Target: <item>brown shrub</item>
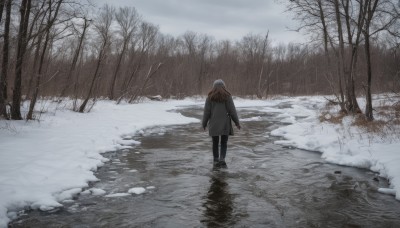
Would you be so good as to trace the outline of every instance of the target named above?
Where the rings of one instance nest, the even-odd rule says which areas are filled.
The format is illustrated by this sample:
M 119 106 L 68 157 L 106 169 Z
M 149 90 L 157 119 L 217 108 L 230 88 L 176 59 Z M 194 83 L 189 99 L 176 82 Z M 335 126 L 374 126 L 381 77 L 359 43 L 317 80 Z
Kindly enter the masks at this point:
M 320 122 L 327 122 L 335 124 L 341 124 L 343 119 L 343 118 L 347 115 L 341 112 L 335 115 L 327 111 L 324 112 L 323 111 L 319 117 Z
M 382 120 L 378 120 L 370 121 L 363 115 L 361 114 L 356 116 L 353 123 L 352 122 L 352 126 L 356 126 L 365 130 L 368 132 L 370 132 L 379 133 L 383 131 L 387 125 L 387 122 Z

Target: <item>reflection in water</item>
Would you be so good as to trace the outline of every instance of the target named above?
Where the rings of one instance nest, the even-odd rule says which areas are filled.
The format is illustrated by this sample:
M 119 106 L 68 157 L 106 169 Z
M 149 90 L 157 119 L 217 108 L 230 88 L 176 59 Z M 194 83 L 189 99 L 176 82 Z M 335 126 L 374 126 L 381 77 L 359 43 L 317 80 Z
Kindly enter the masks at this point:
M 226 176 L 224 172 L 214 171 L 211 176 L 210 180 L 211 184 L 204 202 L 203 207 L 205 208 L 204 217 L 206 218 L 201 221 L 209 227 L 225 227 L 233 225 L 234 223 L 232 214 L 234 205 L 233 204 L 233 195 L 229 193 L 229 187 L 225 180 Z

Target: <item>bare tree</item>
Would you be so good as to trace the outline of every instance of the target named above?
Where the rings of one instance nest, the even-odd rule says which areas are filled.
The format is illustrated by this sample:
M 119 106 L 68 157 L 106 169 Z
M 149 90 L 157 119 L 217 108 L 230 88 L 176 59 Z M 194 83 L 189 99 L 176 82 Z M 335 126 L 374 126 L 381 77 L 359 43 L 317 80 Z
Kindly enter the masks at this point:
M 145 61 L 149 54 L 150 50 L 154 46 L 158 32 L 158 27 L 150 23 L 146 22 L 142 22 L 139 28 L 138 40 L 135 40 L 135 45 L 137 41 L 137 51 L 134 46 L 131 49 L 132 53 L 132 57 L 131 61 L 135 61 L 133 65 L 133 68 L 131 73 L 127 75 L 121 89 L 122 93 L 120 97 L 118 98 L 117 103 L 120 103 L 124 96 L 128 97 L 130 102 L 134 101 L 133 97 L 135 97 L 136 91 L 140 90 L 140 87 L 134 86 L 135 78 L 139 77 L 139 73 L 143 66 Z M 135 52 L 138 51 L 138 53 Z
M 365 41 L 365 49 L 367 64 L 367 82 L 366 109 L 365 114 L 368 120 L 373 120 L 372 101 L 371 92 L 372 70 L 371 63 L 370 42 L 370 28 L 373 16 L 376 10 L 376 8 L 378 4 L 378 0 L 366 0 L 365 4 L 367 5 L 366 7 L 365 28 L 363 32 Z
M 105 59 L 106 55 L 106 50 L 110 44 L 112 35 L 111 30 L 111 25 L 113 21 L 115 10 L 114 8 L 106 5 L 99 11 L 98 15 L 94 21 L 94 26 L 97 33 L 100 37 L 101 45 L 99 51 L 98 49 L 98 54 L 96 68 L 91 81 L 89 90 L 84 100 L 79 109 L 79 112 L 83 113 L 89 100 L 91 97 L 96 80 L 99 75 L 99 70 L 101 65 Z
M 319 0 L 315 1 L 299 0 L 292 0 L 289 9 L 296 12 L 300 16 L 296 17 L 301 19 L 303 27 L 310 28 L 320 27 L 323 35 L 323 42 L 325 54 L 329 65 L 330 61 L 328 50 L 328 39 L 331 44 L 331 48 L 335 49 L 334 37 L 337 37 L 338 43 L 337 59 L 340 99 L 341 108 L 353 113 L 357 113 L 361 112 L 356 98 L 355 87 L 355 77 L 358 60 L 358 51 L 361 41 L 362 28 L 364 27 L 365 17 L 367 6 L 363 0 L 358 1 L 346 0 L 331 0 L 323 2 Z M 346 89 L 346 106 L 343 105 L 342 78 Z M 336 27 L 328 28 L 327 21 L 336 24 Z M 348 48 L 345 47 L 345 37 L 347 41 Z M 327 15 L 335 16 L 328 18 Z M 311 16 L 311 20 L 306 16 Z M 336 35 L 333 34 L 336 29 Z M 331 35 L 328 34 L 331 30 Z
M 5 19 L 3 40 L 4 38 L 3 49 L 2 66 L 0 78 L 0 118 L 4 118 L 7 119 L 9 118 L 7 112 L 6 108 L 7 90 L 8 90 L 7 85 L 7 79 L 8 71 L 9 63 L 8 65 L 9 57 L 9 49 L 10 43 L 9 45 L 10 39 L 9 35 L 10 31 L 11 11 L 12 0 L 5 0 L 6 17 Z M 4 4 L 4 0 L 3 2 L 0 4 Z M 4 9 L 0 9 L 1 11 Z
M 114 89 L 117 78 L 121 65 L 122 60 L 126 53 L 126 51 L 134 33 L 136 31 L 139 18 L 138 14 L 135 8 L 123 7 L 125 8 L 119 8 L 119 11 L 115 15 L 116 20 L 119 26 L 118 32 L 122 38 L 122 47 L 119 54 L 114 72 L 110 86 L 110 91 L 109 98 L 114 99 L 115 94 Z
M 138 64 L 135 70 L 135 74 L 131 76 L 136 76 L 136 74 L 142 66 L 143 62 L 147 60 L 150 54 L 151 49 L 154 48 L 155 43 L 158 32 L 158 27 L 150 23 L 144 22 L 142 22 L 140 28 L 139 37 L 139 47 L 140 51 L 139 55 L 140 55 Z M 138 86 L 131 88 L 131 95 L 129 99 L 129 103 L 131 103 L 136 100 L 137 97 L 142 93 L 144 86 L 139 87 Z M 145 77 L 144 79 L 145 83 L 143 84 L 147 85 L 148 82 L 153 74 L 148 73 Z M 154 64 L 152 63 L 149 68 L 149 72 L 151 72 L 152 67 Z M 156 71 L 158 71 L 159 67 L 163 64 L 159 63 L 157 68 Z M 132 79 L 128 83 L 128 87 L 132 83 Z M 149 75 L 151 76 L 146 76 Z
M 40 85 L 43 72 L 43 66 L 47 50 L 48 50 L 49 43 L 50 37 L 50 31 L 56 20 L 59 13 L 60 8 L 63 2 L 63 0 L 58 0 L 54 1 L 50 0 L 48 2 L 48 10 L 47 17 L 46 28 L 44 31 L 44 35 L 45 37 L 40 57 L 40 61 L 37 73 L 36 74 L 36 80 L 34 93 L 31 99 L 28 113 L 26 118 L 29 120 L 33 120 L 33 113 L 39 92 L 39 87 Z M 40 48 L 40 44 L 38 48 L 39 50 Z
M 373 115 L 372 98 L 371 92 L 372 80 L 372 69 L 370 45 L 371 37 L 383 31 L 390 31 L 395 23 L 398 23 L 400 19 L 400 14 L 398 9 L 400 9 L 400 5 L 396 5 L 396 1 L 386 0 L 365 0 L 366 9 L 365 24 L 364 22 L 363 32 L 365 45 L 364 46 L 366 58 L 367 74 L 366 97 L 366 103 L 365 114 L 366 118 L 370 121 L 374 119 Z M 378 20 L 374 20 L 375 16 L 379 18 Z M 391 33 L 393 35 L 397 34 Z
M 64 97 L 68 89 L 71 85 L 71 79 L 73 75 L 75 72 L 79 56 L 80 56 L 82 50 L 83 42 L 85 38 L 88 29 L 92 21 L 88 19 L 86 15 L 82 15 L 84 16 L 78 17 L 83 22 L 82 26 L 81 24 L 82 30 L 80 33 L 79 29 L 74 26 L 74 30 L 78 37 L 78 45 L 75 50 L 72 61 L 71 66 L 69 67 L 67 75 L 65 84 L 60 94 L 60 97 Z M 76 95 L 77 83 L 77 79 L 74 83 L 74 95 Z
M 4 7 L 6 4 L 6 0 L 0 0 L 0 22 L 1 22 L 4 9 Z
M 203 91 L 203 82 L 209 72 L 209 66 L 208 61 L 211 51 L 210 51 L 212 47 L 212 39 L 208 36 L 203 34 L 200 38 L 198 48 L 198 61 L 200 66 L 199 67 L 197 79 L 198 90 L 198 94 L 201 94 Z
M 241 53 L 241 57 L 243 61 L 245 69 L 243 73 L 245 75 L 250 79 L 245 82 L 247 92 L 253 90 L 252 94 L 257 96 L 262 97 L 261 90 L 262 85 L 261 83 L 265 72 L 264 67 L 267 58 L 268 40 L 268 35 L 264 36 L 251 34 L 248 34 L 242 38 L 242 40 L 238 43 Z
M 20 8 L 20 15 L 21 13 L 20 22 L 18 36 L 18 41 L 17 56 L 15 68 L 15 74 L 13 94 L 13 100 L 11 112 L 11 119 L 18 120 L 22 119 L 20 108 L 21 102 L 21 91 L 22 69 L 23 63 L 27 45 L 28 40 L 27 39 L 27 31 L 29 22 L 29 18 L 31 7 L 31 0 L 22 0 Z
M 272 70 L 264 69 L 269 67 L 266 65 L 270 65 L 271 57 L 271 56 L 267 54 L 267 49 L 269 44 L 268 41 L 269 31 L 268 31 L 265 37 L 265 38 L 262 42 L 262 48 L 261 59 L 262 57 L 261 63 L 261 67 L 259 75 L 257 91 L 257 96 L 260 100 L 263 96 L 263 95 L 267 95 L 267 90 L 269 86 L 268 86 L 271 74 L 272 74 Z M 265 80 L 263 75 L 267 75 L 266 76 Z
M 44 28 L 46 28 L 45 24 L 47 17 L 47 4 L 46 0 L 42 0 L 40 1 L 34 1 L 31 7 L 31 20 L 27 36 L 28 44 L 27 49 L 27 53 L 31 53 L 34 48 L 35 50 L 34 57 L 31 71 L 36 73 L 40 58 L 40 52 L 43 39 L 45 33 Z M 35 79 L 35 73 L 31 73 L 33 74 L 26 75 L 29 76 L 28 86 L 26 94 L 29 97 L 31 97 L 31 92 L 33 88 L 33 84 Z
M 347 111 L 344 104 L 344 94 L 342 88 L 342 78 L 344 79 L 345 77 L 345 50 L 344 37 L 343 32 L 341 15 L 339 2 L 338 0 L 334 0 L 334 9 L 336 21 L 337 31 L 337 36 L 339 41 L 338 56 L 337 54 L 338 60 L 338 66 L 339 82 L 339 86 L 341 93 L 341 99 L 340 103 L 341 109 L 342 112 Z M 346 80 L 343 80 L 345 85 L 346 91 L 348 90 L 348 86 Z
M 133 103 L 131 102 L 136 101 L 139 96 L 139 94 L 140 96 L 147 85 L 149 81 L 155 74 L 160 68 L 163 64 L 162 63 L 158 63 L 157 67 L 154 71 L 152 70 L 153 66 L 154 65 L 151 65 L 146 76 L 145 77 L 143 82 L 139 89 L 133 93 L 129 101 L 129 103 Z

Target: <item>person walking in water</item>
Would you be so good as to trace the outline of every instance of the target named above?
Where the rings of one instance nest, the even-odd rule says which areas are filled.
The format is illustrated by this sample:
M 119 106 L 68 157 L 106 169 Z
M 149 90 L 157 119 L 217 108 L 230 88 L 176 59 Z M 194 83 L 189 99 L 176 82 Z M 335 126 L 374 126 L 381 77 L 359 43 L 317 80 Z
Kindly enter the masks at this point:
M 214 81 L 212 90 L 208 94 L 205 104 L 204 108 L 204 112 L 202 122 L 202 126 L 205 131 L 208 124 L 209 134 L 212 138 L 213 162 L 214 166 L 227 167 L 225 160 L 227 149 L 227 144 L 229 135 L 233 135 L 233 130 L 231 120 L 235 123 L 236 127 L 240 130 L 241 128 L 235 106 L 232 97 L 230 93 L 226 88 L 224 81 L 220 79 Z M 220 150 L 220 154 L 219 151 L 219 142 L 221 143 Z

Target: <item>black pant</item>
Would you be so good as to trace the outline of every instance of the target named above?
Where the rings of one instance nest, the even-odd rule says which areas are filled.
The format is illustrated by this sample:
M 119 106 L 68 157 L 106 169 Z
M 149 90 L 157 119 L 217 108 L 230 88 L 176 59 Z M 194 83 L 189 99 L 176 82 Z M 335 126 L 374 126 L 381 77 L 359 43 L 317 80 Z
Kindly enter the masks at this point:
M 212 136 L 213 146 L 213 153 L 214 161 L 218 160 L 224 160 L 226 155 L 227 149 L 227 147 L 228 135 L 222 135 L 220 136 Z M 221 150 L 219 155 L 219 139 L 221 136 Z

